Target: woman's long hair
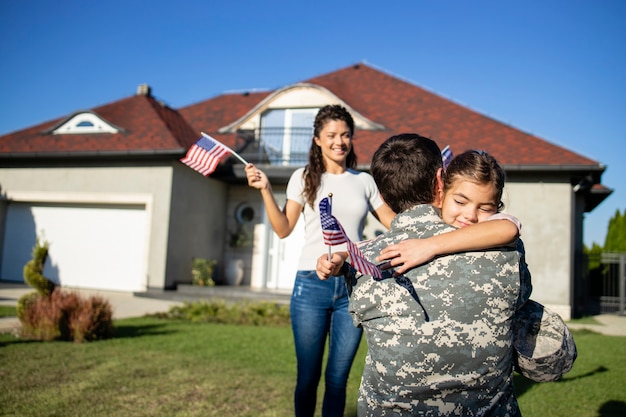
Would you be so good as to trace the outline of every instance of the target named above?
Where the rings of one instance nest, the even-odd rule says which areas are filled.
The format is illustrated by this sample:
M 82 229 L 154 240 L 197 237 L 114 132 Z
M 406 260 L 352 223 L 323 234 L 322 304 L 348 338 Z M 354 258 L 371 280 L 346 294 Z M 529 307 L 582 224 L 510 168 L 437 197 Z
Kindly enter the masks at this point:
M 322 154 L 321 149 L 314 141 L 315 137 L 319 138 L 322 130 L 328 122 L 333 120 L 344 121 L 350 130 L 350 137 L 353 138 L 354 132 L 354 121 L 351 115 L 343 106 L 337 105 L 328 105 L 321 108 L 318 112 L 315 119 L 313 136 L 309 153 L 309 162 L 305 168 L 304 173 L 304 179 L 305 183 L 303 192 L 306 202 L 314 208 L 315 199 L 318 191 L 321 185 L 321 176 L 326 170 Z M 353 144 L 346 158 L 346 167 L 350 169 L 355 169 L 357 165 L 357 159 Z

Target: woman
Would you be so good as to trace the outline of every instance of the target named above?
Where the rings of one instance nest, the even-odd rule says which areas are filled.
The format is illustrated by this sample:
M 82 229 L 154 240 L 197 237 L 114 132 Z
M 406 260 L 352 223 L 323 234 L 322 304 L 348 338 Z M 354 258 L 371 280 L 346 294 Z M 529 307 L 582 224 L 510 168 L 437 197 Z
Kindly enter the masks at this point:
M 333 276 L 324 281 L 318 279 L 315 269 L 318 254 L 327 250 L 322 237 L 318 201 L 332 193 L 333 214 L 342 224 L 346 233 L 351 240 L 358 241 L 363 239 L 362 233 L 368 212 L 372 212 L 387 228 L 395 214 L 382 201 L 372 177 L 368 174 L 356 170 L 356 156 L 353 146 L 354 122 L 352 116 L 343 106 L 329 105 L 320 109 L 316 115 L 308 165 L 295 171 L 288 182 L 286 203 L 282 211 L 277 203 L 266 175 L 252 164 L 245 166 L 249 186 L 260 190 L 269 220 L 275 233 L 282 239 L 292 232 L 302 212 L 305 222 L 305 242 L 300 257 L 290 305 L 291 320 L 297 359 L 297 381 L 294 395 L 295 411 L 296 416 L 314 416 L 317 389 L 321 374 L 324 351 L 328 336 L 329 348 L 325 377 L 325 390 L 321 416 L 343 416 L 346 394 L 346 386 L 351 366 L 360 342 L 362 330 L 355 328 L 348 310 L 348 298 L 343 276 Z

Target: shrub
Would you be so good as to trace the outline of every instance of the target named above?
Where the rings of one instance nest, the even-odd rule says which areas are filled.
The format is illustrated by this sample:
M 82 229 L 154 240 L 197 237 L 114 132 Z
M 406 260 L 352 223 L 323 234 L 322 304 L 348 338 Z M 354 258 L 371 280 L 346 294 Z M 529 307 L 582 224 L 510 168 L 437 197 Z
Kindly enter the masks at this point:
M 38 293 L 45 296 L 50 295 L 56 286 L 57 285 L 43 276 L 43 269 L 48 255 L 49 245 L 48 241 L 41 241 L 38 237 L 32 251 L 32 259 L 25 264 L 23 271 L 24 281 L 30 286 L 36 289 Z
M 33 258 L 24 266 L 24 279 L 27 284 L 35 288 L 36 292 L 28 293 L 19 298 L 17 303 L 16 312 L 21 324 L 21 332 L 24 337 L 45 341 L 58 340 L 81 342 L 107 338 L 112 336 L 114 332 L 112 321 L 112 310 L 109 302 L 101 297 L 95 296 L 84 298 L 75 292 L 64 292 L 52 282 L 43 276 L 43 268 L 48 255 L 49 244 L 45 241 L 41 242 L 38 237 L 33 250 Z
M 192 258 L 192 284 L 195 285 L 211 287 L 215 285 L 213 277 L 215 268 L 218 262 L 214 260 L 209 260 L 202 258 Z
M 228 324 L 238 324 L 262 326 L 263 325 L 273 325 L 280 326 L 289 324 L 290 320 L 289 307 L 281 304 L 268 302 L 254 302 L 232 303 L 229 304 L 222 300 L 219 300 L 210 302 L 206 301 L 186 302 L 181 306 L 172 307 L 167 314 L 159 314 L 158 317 L 185 320 L 193 322 L 206 322 Z
M 112 310 L 110 304 L 103 297 L 93 296 L 87 298 L 81 297 L 77 292 L 65 292 L 57 288 L 48 297 L 37 293 L 30 293 L 27 302 L 23 303 L 18 315 L 22 325 L 21 330 L 22 336 L 33 339 L 46 341 L 57 340 L 80 342 L 109 338 L 114 334 L 114 328 L 112 322 Z

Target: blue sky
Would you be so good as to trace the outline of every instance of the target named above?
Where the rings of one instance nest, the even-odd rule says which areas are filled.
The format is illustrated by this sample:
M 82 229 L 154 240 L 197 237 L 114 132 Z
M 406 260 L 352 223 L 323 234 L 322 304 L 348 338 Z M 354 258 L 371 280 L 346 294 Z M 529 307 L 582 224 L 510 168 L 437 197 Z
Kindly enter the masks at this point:
M 626 4 L 623 0 L 513 0 L 503 1 L 427 0 L 342 2 L 338 0 L 309 2 L 288 1 L 238 2 L 188 0 L 170 1 L 111 0 L 104 2 L 69 0 L 0 0 L 0 135 L 82 110 L 99 106 L 134 94 L 138 84 L 149 83 L 155 96 L 177 109 L 232 90 L 274 89 L 362 61 L 467 107 L 607 165 L 602 181 L 615 192 L 585 218 L 584 244 L 603 243 L 609 219 L 617 210 L 626 211 L 626 165 L 623 160 L 626 149 Z

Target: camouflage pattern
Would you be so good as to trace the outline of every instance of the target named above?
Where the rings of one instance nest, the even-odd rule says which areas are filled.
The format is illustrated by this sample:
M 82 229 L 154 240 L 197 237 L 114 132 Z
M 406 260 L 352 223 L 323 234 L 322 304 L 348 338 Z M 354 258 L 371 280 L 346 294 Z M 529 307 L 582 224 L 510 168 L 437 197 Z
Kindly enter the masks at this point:
M 520 412 L 513 388 L 513 356 L 511 323 L 516 307 L 527 301 L 517 299 L 530 291 L 520 291 L 520 262 L 523 255 L 512 247 L 504 249 L 444 256 L 409 271 L 400 280 L 386 273 L 380 281 L 357 273 L 346 279 L 350 290 L 350 311 L 356 325 L 363 327 L 369 345 L 359 393 L 358 416 L 519 416 Z M 453 230 L 443 223 L 436 210 L 431 205 L 420 205 L 395 217 L 390 230 L 361 247 L 363 254 L 371 261 L 389 244 L 412 238 L 423 238 Z
M 529 300 L 515 315 L 513 323 L 514 338 L 513 343 L 516 352 L 515 363 L 515 369 L 524 376 L 536 382 L 546 382 L 559 380 L 564 374 L 570 371 L 577 356 L 577 349 L 573 337 L 565 323 L 559 315 L 551 311 L 533 300 Z

